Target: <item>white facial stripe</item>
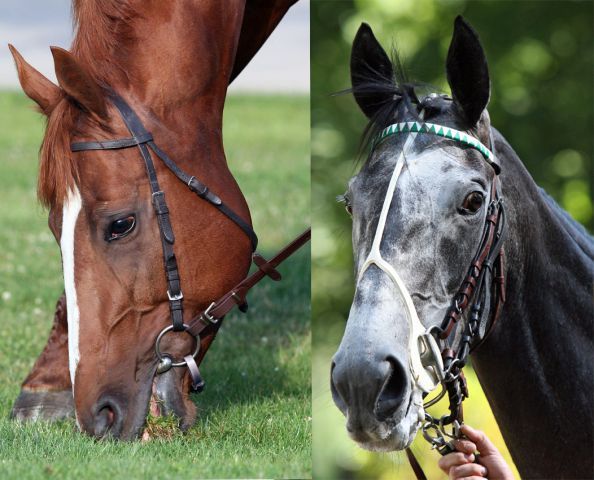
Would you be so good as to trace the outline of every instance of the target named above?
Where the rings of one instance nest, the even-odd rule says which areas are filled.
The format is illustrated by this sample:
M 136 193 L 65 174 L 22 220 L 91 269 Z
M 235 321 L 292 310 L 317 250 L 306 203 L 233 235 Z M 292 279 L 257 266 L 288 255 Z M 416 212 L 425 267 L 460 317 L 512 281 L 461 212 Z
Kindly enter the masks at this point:
M 60 241 L 67 308 L 68 338 L 69 360 L 69 367 L 72 384 L 74 386 L 76 368 L 80 357 L 79 350 L 79 310 L 78 306 L 75 282 L 75 275 L 74 252 L 75 243 L 74 239 L 76 222 L 81 208 L 81 200 L 80 193 L 75 185 L 72 191 L 70 191 L 63 207 L 62 229 Z
M 375 265 L 382 270 L 390 277 L 404 302 L 410 329 L 409 337 L 410 369 L 413 382 L 424 392 L 431 392 L 437 385 L 435 375 L 429 375 L 421 361 L 421 353 L 419 349 L 419 337 L 423 336 L 424 347 L 434 351 L 439 351 L 431 334 L 425 335 L 426 330 L 420 321 L 410 294 L 404 283 L 396 271 L 381 255 L 380 248 L 387 217 L 399 177 L 403 168 L 405 157 L 415 140 L 417 133 L 410 133 L 406 140 L 401 153 L 398 158 L 388 188 L 378 223 L 373 243 L 368 256 L 360 269 L 357 281 L 357 288 L 365 272 L 371 265 Z M 441 357 L 437 354 L 436 361 L 441 363 Z M 439 365 L 439 369 L 443 370 L 443 365 Z

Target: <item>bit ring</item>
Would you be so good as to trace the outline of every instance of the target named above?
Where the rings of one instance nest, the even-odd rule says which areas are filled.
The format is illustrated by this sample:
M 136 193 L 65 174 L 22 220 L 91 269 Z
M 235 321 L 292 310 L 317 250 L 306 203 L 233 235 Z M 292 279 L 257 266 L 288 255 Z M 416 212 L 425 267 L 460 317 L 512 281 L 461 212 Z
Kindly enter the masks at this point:
M 155 343 L 155 353 L 159 360 L 162 360 L 166 356 L 173 358 L 170 354 L 163 354 L 160 349 L 160 344 L 163 337 L 169 332 L 173 330 L 173 325 L 169 325 L 162 330 L 157 337 Z M 188 332 L 189 327 L 187 324 L 183 324 L 184 329 L 183 331 L 187 333 L 196 339 L 196 346 L 194 352 L 190 355 L 195 358 L 200 350 L 200 340 Z M 172 362 L 170 367 L 182 367 L 187 365 L 187 361 L 183 360 L 178 362 Z

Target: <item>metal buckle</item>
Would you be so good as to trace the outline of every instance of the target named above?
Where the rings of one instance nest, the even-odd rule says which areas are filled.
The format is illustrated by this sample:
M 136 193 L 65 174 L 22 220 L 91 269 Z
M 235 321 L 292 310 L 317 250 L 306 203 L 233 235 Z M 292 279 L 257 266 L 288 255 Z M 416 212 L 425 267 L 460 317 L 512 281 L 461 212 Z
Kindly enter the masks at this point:
M 459 297 L 458 297 L 454 299 L 454 309 L 455 311 L 458 315 L 462 313 L 462 310 L 460 306 Z
M 169 301 L 176 301 L 184 299 L 183 292 L 180 290 L 179 294 L 173 296 L 169 290 L 167 290 L 167 294 Z
M 214 324 L 218 323 L 219 319 L 211 315 L 210 314 L 211 309 L 215 306 L 215 302 L 212 302 L 206 310 L 201 314 L 201 318 L 206 319 L 209 323 Z
M 188 181 L 187 186 L 201 198 L 205 197 L 209 190 L 207 185 L 199 181 L 195 176 L 191 176 L 189 180 Z M 201 190 L 197 189 L 195 190 L 192 186 L 192 181 L 193 181 L 196 180 L 200 186 L 202 186 Z

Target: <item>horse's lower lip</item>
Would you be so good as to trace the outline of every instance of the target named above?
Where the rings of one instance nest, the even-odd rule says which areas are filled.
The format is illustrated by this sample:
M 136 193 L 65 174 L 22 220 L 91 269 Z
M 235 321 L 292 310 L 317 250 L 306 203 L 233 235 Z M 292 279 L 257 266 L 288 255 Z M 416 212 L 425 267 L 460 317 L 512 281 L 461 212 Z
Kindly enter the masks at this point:
M 157 377 L 155 376 L 152 383 L 152 390 L 149 402 L 148 414 L 153 417 L 159 417 L 163 416 L 163 412 L 161 410 L 162 401 L 158 399 L 156 391 L 157 385 Z M 146 425 L 141 435 L 141 441 L 148 441 L 152 438 Z
M 150 399 L 149 408 L 149 412 L 153 417 L 157 417 L 162 416 L 161 405 L 157 396 L 156 391 L 156 377 L 152 384 L 152 391 Z
M 417 403 L 413 400 L 413 396 L 411 395 L 404 415 L 398 424 L 393 423 L 389 435 L 385 438 L 380 438 L 371 434 L 367 440 L 359 439 L 352 435 L 351 436 L 360 447 L 366 450 L 387 452 L 391 451 L 402 450 L 410 444 L 416 435 L 416 433 L 422 425 L 422 419 L 424 419 L 424 409 Z M 389 419 L 384 425 L 391 424 Z M 418 411 L 412 408 L 414 404 Z

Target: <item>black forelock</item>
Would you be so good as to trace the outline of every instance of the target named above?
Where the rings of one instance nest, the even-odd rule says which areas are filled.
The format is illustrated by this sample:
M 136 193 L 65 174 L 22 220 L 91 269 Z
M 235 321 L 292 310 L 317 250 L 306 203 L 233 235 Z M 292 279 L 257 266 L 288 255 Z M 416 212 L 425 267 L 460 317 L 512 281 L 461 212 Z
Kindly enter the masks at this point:
M 419 120 L 419 111 L 423 108 L 425 121 L 442 115 L 447 112 L 450 121 L 457 123 L 452 110 L 452 99 L 445 94 L 441 94 L 437 88 L 427 83 L 409 80 L 408 76 L 398 53 L 393 49 L 391 59 L 394 74 L 394 78 L 386 78 L 380 75 L 373 75 L 371 69 L 367 69 L 369 76 L 361 79 L 357 86 L 341 91 L 336 94 L 358 93 L 365 94 L 377 94 L 385 99 L 378 107 L 365 128 L 362 135 L 359 152 L 359 158 L 368 154 L 373 141 L 384 128 L 396 122 Z

